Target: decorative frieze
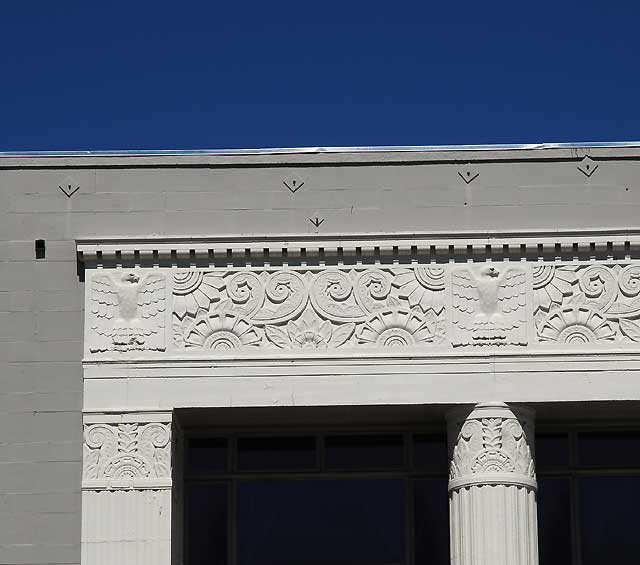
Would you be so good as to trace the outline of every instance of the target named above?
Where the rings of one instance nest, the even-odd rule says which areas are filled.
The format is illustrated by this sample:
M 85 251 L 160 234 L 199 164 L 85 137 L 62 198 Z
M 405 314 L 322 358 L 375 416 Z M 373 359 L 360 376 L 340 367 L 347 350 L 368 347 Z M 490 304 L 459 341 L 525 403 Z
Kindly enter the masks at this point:
M 259 354 L 296 355 L 305 350 L 341 351 L 349 349 L 363 351 L 407 347 L 419 351 L 465 352 L 487 350 L 545 351 L 556 344 L 568 349 L 589 343 L 602 347 L 617 347 L 640 342 L 640 264 L 618 263 L 557 263 L 504 261 L 469 263 L 341 266 L 308 267 L 149 269 L 102 269 L 90 272 L 87 306 L 87 354 L 133 355 L 166 352 L 171 355 L 189 355 L 216 350 L 246 355 Z
M 230 271 L 200 276 L 199 281 L 192 275 L 191 295 L 198 296 L 186 300 L 182 282 L 190 276 L 178 270 L 174 277 L 174 283 L 180 283 L 178 289 L 179 309 L 174 307 L 173 318 L 174 344 L 183 349 L 252 349 L 260 347 L 275 350 L 319 349 L 353 347 L 385 347 L 434 345 L 443 342 L 445 331 L 444 269 L 423 267 L 414 268 L 330 268 L 322 270 L 301 270 L 283 269 L 270 272 Z
M 584 265 L 576 264 L 560 266 L 546 265 L 535 268 L 533 272 L 534 320 L 539 341 L 543 343 L 558 343 L 578 345 L 588 343 L 606 345 L 614 342 L 625 343 L 640 342 L 640 264 L 600 264 Z

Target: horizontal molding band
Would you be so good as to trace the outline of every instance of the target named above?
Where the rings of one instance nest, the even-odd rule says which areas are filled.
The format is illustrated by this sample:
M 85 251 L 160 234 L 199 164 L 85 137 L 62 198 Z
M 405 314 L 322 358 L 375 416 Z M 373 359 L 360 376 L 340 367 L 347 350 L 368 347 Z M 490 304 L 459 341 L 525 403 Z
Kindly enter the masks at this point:
M 84 480 L 80 489 L 90 491 L 115 490 L 170 490 L 172 487 L 172 480 L 168 478 L 160 478 L 156 479 L 112 480 L 114 481 L 97 480 Z
M 79 260 L 100 265 L 104 263 L 139 265 L 203 265 L 304 263 L 308 261 L 324 263 L 339 263 L 345 261 L 366 262 L 420 259 L 429 262 L 442 262 L 496 259 L 533 260 L 608 258 L 629 258 L 640 253 L 640 228 L 560 231 L 492 232 L 464 231 L 446 233 L 338 234 L 317 235 L 311 234 L 295 234 L 259 237 L 253 236 L 231 236 L 223 238 L 204 238 L 86 239 L 76 241 Z
M 494 474 L 484 474 L 476 476 L 467 476 L 456 479 L 449 482 L 448 487 L 449 492 L 463 488 L 474 486 L 493 485 L 512 485 L 525 487 L 537 491 L 537 482 L 535 478 L 509 473 L 496 473 Z

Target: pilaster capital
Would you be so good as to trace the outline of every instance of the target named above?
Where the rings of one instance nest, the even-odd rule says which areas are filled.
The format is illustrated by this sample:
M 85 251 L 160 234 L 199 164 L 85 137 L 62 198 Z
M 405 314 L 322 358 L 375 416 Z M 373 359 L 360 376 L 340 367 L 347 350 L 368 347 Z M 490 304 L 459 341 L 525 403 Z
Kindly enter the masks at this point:
M 146 490 L 170 489 L 172 484 L 172 426 L 170 414 L 137 415 L 124 414 L 120 415 L 85 416 L 83 439 L 83 490 L 121 490 L 125 489 Z
M 447 414 L 450 458 L 449 491 L 475 485 L 488 485 L 492 484 L 525 486 L 533 490 L 537 489 L 534 460 L 534 411 L 524 407 L 513 407 L 501 402 L 486 402 L 471 407 L 455 408 Z

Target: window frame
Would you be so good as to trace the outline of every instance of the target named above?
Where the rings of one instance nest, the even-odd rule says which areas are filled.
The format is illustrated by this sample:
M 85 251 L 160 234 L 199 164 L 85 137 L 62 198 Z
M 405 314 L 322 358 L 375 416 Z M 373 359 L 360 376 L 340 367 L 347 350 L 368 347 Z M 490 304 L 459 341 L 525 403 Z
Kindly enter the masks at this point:
M 337 428 L 317 427 L 301 428 L 291 431 L 286 428 L 229 430 L 195 429 L 184 430 L 186 460 L 189 441 L 194 438 L 223 438 L 227 440 L 227 472 L 190 474 L 186 463 L 183 471 L 182 492 L 186 493 L 189 484 L 226 484 L 228 501 L 227 548 L 227 565 L 237 565 L 237 494 L 238 482 L 249 480 L 301 480 L 314 478 L 322 480 L 341 479 L 397 479 L 403 481 L 405 501 L 405 559 L 403 565 L 415 565 L 414 491 L 413 486 L 415 480 L 424 479 L 446 480 L 448 476 L 448 460 L 440 472 L 435 469 L 417 469 L 413 455 L 413 439 L 419 436 L 430 436 L 440 438 L 446 446 L 447 440 L 446 432 L 443 427 L 407 425 L 401 427 L 392 426 L 342 427 Z M 317 466 L 313 470 L 243 471 L 238 469 L 237 461 L 238 439 L 245 437 L 305 437 L 314 436 Z M 327 468 L 325 458 L 325 438 L 329 436 L 382 436 L 397 435 L 402 437 L 404 467 L 389 469 L 351 469 L 339 470 Z M 190 565 L 188 541 L 189 518 L 188 497 L 183 494 L 183 551 L 185 565 Z
M 580 464 L 578 457 L 578 434 L 583 433 L 590 433 L 640 432 L 640 422 L 634 421 L 611 421 L 607 422 L 579 422 L 553 423 L 539 422 L 536 427 L 536 445 L 538 436 L 562 434 L 567 435 L 568 445 L 568 462 L 565 466 L 541 467 L 536 464 L 536 470 L 537 478 L 560 478 L 568 480 L 569 484 L 570 523 L 571 541 L 571 565 L 582 565 L 582 550 L 580 522 L 579 479 L 585 477 L 600 477 L 604 476 L 617 477 L 640 477 L 640 465 L 614 465 L 604 466 Z

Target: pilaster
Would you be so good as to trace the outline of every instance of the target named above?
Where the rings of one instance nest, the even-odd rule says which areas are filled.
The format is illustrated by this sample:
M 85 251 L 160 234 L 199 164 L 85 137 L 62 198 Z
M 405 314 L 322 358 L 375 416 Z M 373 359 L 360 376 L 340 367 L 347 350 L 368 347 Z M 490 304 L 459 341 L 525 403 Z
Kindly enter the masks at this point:
M 175 505 L 172 496 L 174 450 L 172 436 L 177 435 L 170 413 L 148 414 L 85 414 L 84 423 L 81 561 L 82 565 L 169 565 L 172 561 L 172 509 Z
M 448 414 L 448 427 L 450 454 L 450 469 L 449 492 L 451 565 L 538 565 L 536 499 L 537 485 L 534 464 L 534 418 L 532 410 L 516 408 L 498 402 L 477 404 L 474 408 L 456 409 Z

